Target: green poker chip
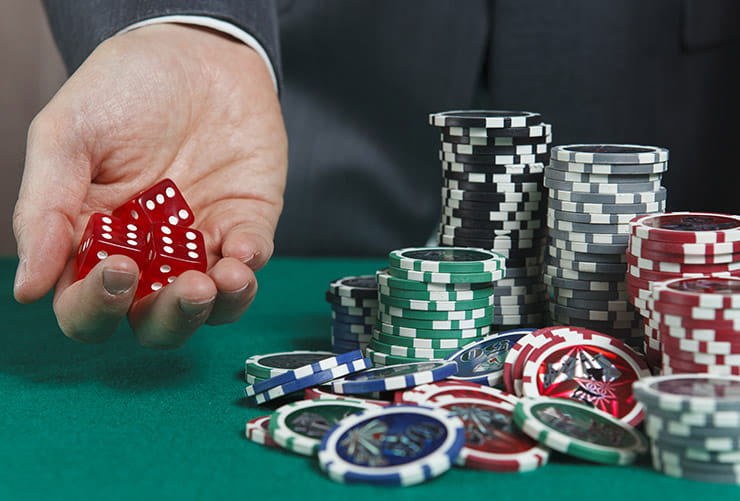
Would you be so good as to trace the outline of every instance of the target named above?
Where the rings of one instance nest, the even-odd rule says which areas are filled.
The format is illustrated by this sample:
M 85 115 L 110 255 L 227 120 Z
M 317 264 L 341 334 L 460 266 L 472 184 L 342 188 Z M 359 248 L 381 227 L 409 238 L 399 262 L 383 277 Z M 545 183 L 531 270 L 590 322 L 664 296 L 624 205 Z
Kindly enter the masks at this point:
M 430 339 L 457 339 L 470 340 L 490 334 L 491 330 L 490 325 L 463 329 L 450 329 L 440 330 L 399 326 L 378 320 L 375 325 L 375 329 L 382 333 L 411 338 Z
M 422 247 L 418 248 L 408 248 L 390 251 L 388 258 L 391 266 L 399 269 L 424 272 L 445 273 L 488 273 L 502 270 L 505 266 L 505 260 L 504 256 L 489 250 L 477 248 L 455 247 Z
M 494 296 L 490 295 L 486 297 L 478 299 L 449 301 L 434 301 L 397 298 L 381 294 L 379 297 L 379 305 L 383 305 L 419 311 L 458 311 L 478 309 L 493 306 L 494 302 Z
M 379 295 L 396 299 L 427 301 L 465 301 L 482 299 L 490 297 L 493 293 L 493 288 L 489 287 L 474 289 L 455 291 L 439 291 L 411 290 L 385 286 L 380 286 L 378 289 Z
M 270 435 L 280 446 L 299 454 L 309 456 L 315 456 L 318 452 L 321 441 L 326 433 L 344 418 L 363 411 L 381 407 L 363 400 L 344 398 L 342 399 L 325 399 L 305 400 L 288 404 L 281 407 L 270 417 L 269 426 Z
M 410 281 L 415 281 L 427 283 L 451 284 L 470 283 L 489 283 L 503 278 L 505 274 L 505 270 L 498 270 L 490 272 L 462 273 L 435 272 L 408 270 L 389 266 L 388 273 L 395 277 Z
M 493 306 L 489 305 L 475 309 L 456 311 L 433 311 L 415 310 L 384 305 L 380 304 L 377 312 L 396 317 L 426 320 L 467 320 L 485 317 L 493 315 Z
M 436 339 L 423 338 L 402 336 L 384 333 L 376 329 L 373 332 L 373 337 L 385 344 L 396 346 L 402 346 L 410 348 L 445 349 L 459 349 L 468 344 L 478 339 L 477 337 L 467 338 L 448 338 L 444 337 Z
M 490 288 L 491 284 L 485 281 L 478 283 L 465 283 L 465 280 L 460 283 L 427 283 L 423 281 L 410 280 L 403 277 L 395 276 L 389 272 L 391 268 L 387 268 L 376 272 L 376 277 L 380 287 L 388 287 L 396 289 L 419 291 L 438 292 L 455 292 L 479 289 Z
M 557 451 L 583 459 L 604 464 L 625 465 L 634 462 L 637 457 L 647 451 L 648 444 L 647 439 L 630 425 L 615 418 L 607 413 L 572 400 L 547 397 L 524 398 L 516 404 L 513 416 L 514 423 L 528 436 Z
M 366 356 L 377 366 L 398 365 L 419 362 L 425 362 L 431 360 L 430 358 L 416 358 L 391 355 L 379 352 L 369 347 L 366 350 Z
M 478 318 L 462 320 L 426 320 L 420 319 L 399 317 L 390 315 L 380 310 L 378 316 L 378 320 L 383 323 L 387 323 L 399 327 L 410 327 L 418 329 L 431 330 L 440 330 L 442 331 L 470 329 L 492 325 L 493 315 L 488 315 Z
M 385 354 L 409 358 L 430 359 L 443 359 L 460 350 L 455 348 L 449 349 L 415 348 L 388 344 L 381 342 L 376 338 L 372 338 L 367 347 L 373 350 Z
M 259 378 L 266 379 L 277 376 L 286 372 L 337 355 L 331 352 L 321 351 L 292 351 L 288 352 L 284 352 L 251 356 L 245 360 L 245 373 Z

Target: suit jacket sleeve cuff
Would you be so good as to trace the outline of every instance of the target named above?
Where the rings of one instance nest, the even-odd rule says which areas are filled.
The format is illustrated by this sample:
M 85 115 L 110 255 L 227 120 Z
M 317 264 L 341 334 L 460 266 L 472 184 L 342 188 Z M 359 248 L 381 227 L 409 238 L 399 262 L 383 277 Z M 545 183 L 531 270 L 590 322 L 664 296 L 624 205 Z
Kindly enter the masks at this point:
M 119 35 L 144 26 L 163 23 L 173 23 L 186 24 L 207 27 L 226 34 L 242 42 L 256 51 L 263 60 L 269 71 L 274 85 L 277 91 L 278 87 L 277 76 L 269 56 L 264 48 L 255 37 L 231 23 L 206 16 L 182 15 L 173 15 L 152 18 L 142 21 L 136 23 L 126 27 L 114 35 Z

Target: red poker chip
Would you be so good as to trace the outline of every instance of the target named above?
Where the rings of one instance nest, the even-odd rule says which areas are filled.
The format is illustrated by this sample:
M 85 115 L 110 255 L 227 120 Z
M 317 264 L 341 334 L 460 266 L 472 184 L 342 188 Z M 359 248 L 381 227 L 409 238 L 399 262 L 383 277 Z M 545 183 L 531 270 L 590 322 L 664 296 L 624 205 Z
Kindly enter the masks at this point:
M 558 326 L 539 329 L 531 333 L 524 336 L 517 341 L 507 354 L 504 365 L 504 381 L 506 390 L 516 395 L 521 396 L 521 387 L 522 369 L 531 351 L 535 348 L 550 341 L 552 338 L 562 338 L 559 333 L 564 329 L 569 329 L 569 327 Z
M 629 273 L 629 270 L 626 276 L 627 287 L 631 286 L 639 288 L 647 291 L 651 291 L 652 281 L 643 278 L 637 277 Z
M 269 423 L 271 416 L 263 416 L 251 419 L 246 424 L 245 434 L 248 439 L 254 442 L 271 447 L 281 447 L 278 443 L 274 441 L 269 432 Z
M 738 256 L 738 261 L 718 264 L 708 263 L 697 264 L 685 263 L 678 263 L 659 260 L 651 260 L 628 253 L 626 260 L 628 265 L 635 266 L 643 270 L 666 273 L 687 274 L 697 273 L 706 274 L 726 272 L 740 270 L 740 256 Z
M 740 309 L 735 309 L 729 308 L 723 309 L 707 308 L 678 304 L 657 300 L 653 300 L 651 307 L 652 310 L 665 314 L 673 315 L 697 320 L 716 321 L 727 321 L 740 320 Z
M 740 355 L 720 355 L 683 351 L 670 349 L 664 342 L 663 347 L 663 354 L 668 356 L 674 360 L 692 364 L 704 365 L 709 367 L 718 366 L 740 366 Z
M 579 401 L 610 414 L 634 426 L 641 422 L 644 414 L 644 406 L 633 397 L 632 386 L 635 380 L 652 375 L 644 359 L 622 341 L 600 333 L 583 329 L 575 329 L 566 336 L 564 341 L 554 340 L 546 345 L 536 349 L 530 354 L 523 370 L 522 391 L 524 396 L 543 396 L 563 398 Z
M 665 351 L 670 353 L 674 352 L 679 353 L 696 353 L 718 355 L 740 355 L 740 335 L 735 342 L 709 341 L 710 342 L 664 336 L 662 340 L 663 346 Z
M 653 311 L 653 318 L 658 320 L 662 323 L 672 327 L 680 327 L 694 329 L 740 330 L 740 320 L 705 320 L 695 319 L 664 313 Z
M 703 277 L 699 278 L 686 278 L 670 280 L 654 286 L 654 299 L 664 302 L 699 307 L 720 309 L 729 308 L 740 308 L 740 279 L 731 277 Z
M 519 430 L 513 422 L 513 407 L 508 404 L 493 402 L 486 400 L 453 398 L 440 398 L 434 403 L 434 407 L 445 409 L 462 419 L 465 427 L 465 443 L 456 460 L 457 465 L 473 469 L 502 472 L 522 472 L 531 471 L 546 464 L 549 456 L 549 450 Z
M 637 217 L 630 222 L 632 234 L 644 239 L 677 243 L 709 243 L 736 242 L 740 241 L 740 216 L 711 213 L 691 212 L 672 212 L 674 213 L 650 214 Z
M 642 240 L 636 242 L 633 246 L 633 241 L 638 237 L 632 237 L 628 245 L 627 252 L 627 256 L 631 256 L 635 258 L 648 260 L 658 262 L 663 262 L 679 264 L 689 264 L 693 265 L 708 264 L 712 265 L 727 264 L 740 261 L 740 253 L 710 254 L 688 255 L 680 253 L 664 252 L 653 250 L 645 247 L 641 245 Z
M 674 358 L 667 354 L 663 354 L 662 359 L 662 366 L 665 373 L 666 367 L 677 373 L 690 373 L 694 374 L 705 373 L 717 375 L 740 375 L 740 366 L 736 365 L 719 366 L 695 363 Z
M 656 271 L 643 269 L 636 266 L 630 265 L 627 272 L 628 272 L 630 276 L 644 280 L 651 281 L 661 281 L 678 278 L 691 277 L 700 277 L 708 274 L 703 272 L 691 274 L 685 273 L 679 273 Z
M 628 251 L 633 254 L 648 258 L 642 251 L 647 250 L 653 252 L 684 255 L 700 255 L 704 256 L 708 255 L 735 254 L 740 252 L 740 242 L 705 243 L 676 243 L 659 241 L 642 239 L 634 235 L 629 239 L 628 246 Z
M 663 324 L 660 328 L 661 336 L 669 336 L 675 339 L 684 339 L 709 342 L 740 342 L 740 331 L 733 330 L 690 328 L 677 327 Z
M 441 398 L 457 398 L 476 399 L 513 405 L 519 400 L 515 395 L 492 387 L 466 381 L 440 381 L 421 385 L 402 391 L 395 392 L 394 403 L 401 404 L 429 405 Z

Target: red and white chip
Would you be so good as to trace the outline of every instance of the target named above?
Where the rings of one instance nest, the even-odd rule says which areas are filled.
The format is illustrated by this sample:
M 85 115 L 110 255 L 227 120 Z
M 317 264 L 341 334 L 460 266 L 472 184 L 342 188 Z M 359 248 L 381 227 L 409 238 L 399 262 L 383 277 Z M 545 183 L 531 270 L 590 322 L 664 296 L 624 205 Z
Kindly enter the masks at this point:
M 630 222 L 631 233 L 645 240 L 668 242 L 682 244 L 708 244 L 730 242 L 740 242 L 740 216 L 710 213 L 694 212 L 671 212 L 673 213 L 651 214 L 637 217 Z
M 263 416 L 251 419 L 246 424 L 245 434 L 248 439 L 254 442 L 271 447 L 280 447 L 278 443 L 274 441 L 269 432 L 269 423 L 271 416 Z

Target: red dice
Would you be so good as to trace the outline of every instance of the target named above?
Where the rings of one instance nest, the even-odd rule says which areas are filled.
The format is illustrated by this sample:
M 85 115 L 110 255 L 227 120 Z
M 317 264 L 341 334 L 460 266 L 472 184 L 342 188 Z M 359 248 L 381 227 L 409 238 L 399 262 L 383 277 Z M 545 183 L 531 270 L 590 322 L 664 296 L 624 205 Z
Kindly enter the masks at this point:
M 132 258 L 138 265 L 141 270 L 148 264 L 148 255 L 147 232 L 133 223 L 127 223 L 120 219 L 112 216 L 100 213 L 94 213 L 89 219 L 78 249 L 76 262 L 78 271 L 78 278 L 82 278 L 100 261 L 113 254 L 125 255 Z
M 148 265 L 143 274 L 136 295 L 140 297 L 158 290 L 172 281 L 183 272 L 191 269 L 205 272 L 207 265 L 204 240 L 202 234 L 196 230 L 181 226 L 176 226 L 163 223 L 154 223 L 151 228 L 149 234 L 148 257 Z
M 143 191 L 113 211 L 112 215 L 121 219 L 148 226 L 156 222 L 166 222 L 173 225 L 189 226 L 195 221 L 192 211 L 174 182 L 169 179 L 165 179 Z
M 172 180 L 166 179 L 137 195 L 113 211 L 111 215 L 96 213 L 91 216 L 78 248 L 77 261 L 78 279 L 82 278 L 100 261 L 113 254 L 119 254 L 128 256 L 135 260 L 141 272 L 136 297 L 140 298 L 165 286 L 186 270 L 206 271 L 207 263 L 204 238 L 200 232 L 188 227 L 195 220 L 192 211 Z

